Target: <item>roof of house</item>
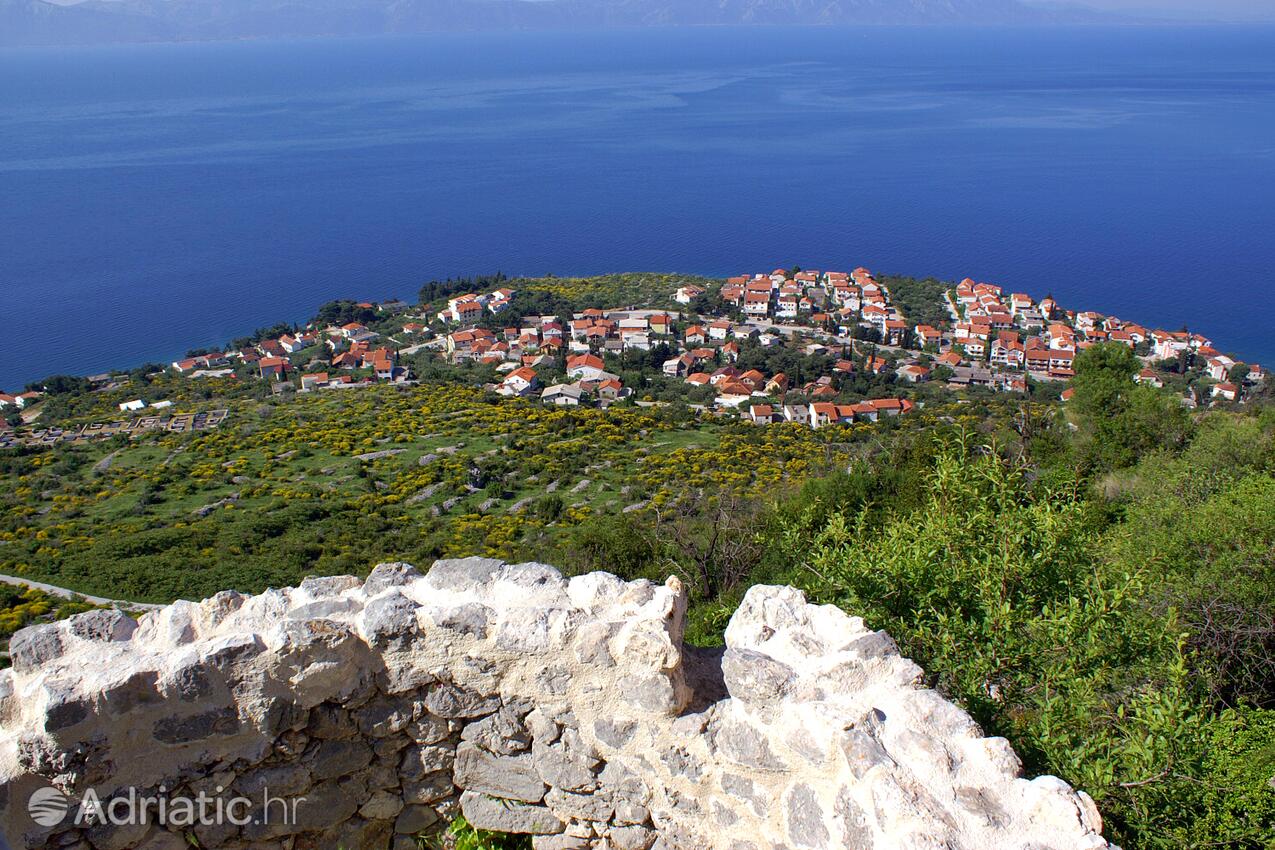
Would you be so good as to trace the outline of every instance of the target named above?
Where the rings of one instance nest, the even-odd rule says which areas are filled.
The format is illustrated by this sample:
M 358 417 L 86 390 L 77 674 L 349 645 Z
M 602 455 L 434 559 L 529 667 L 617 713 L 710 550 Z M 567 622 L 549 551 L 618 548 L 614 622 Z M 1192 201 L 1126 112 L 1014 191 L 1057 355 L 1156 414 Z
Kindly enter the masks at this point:
M 568 369 L 587 368 L 603 369 L 605 365 L 603 360 L 597 356 L 592 354 L 581 354 L 568 358 L 567 365 Z
M 568 384 L 556 384 L 546 388 L 542 393 L 542 398 L 546 398 L 558 395 L 563 395 L 578 399 L 580 398 L 582 391 L 579 386 Z

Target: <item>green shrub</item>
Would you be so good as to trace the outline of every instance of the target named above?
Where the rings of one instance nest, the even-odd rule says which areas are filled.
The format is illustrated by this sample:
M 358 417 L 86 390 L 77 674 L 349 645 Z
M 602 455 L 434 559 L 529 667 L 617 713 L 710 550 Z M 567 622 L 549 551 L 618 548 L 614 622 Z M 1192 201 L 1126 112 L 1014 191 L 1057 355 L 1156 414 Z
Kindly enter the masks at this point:
M 1191 831 L 1186 845 L 1196 847 L 1275 848 L 1275 711 L 1245 710 L 1225 712 L 1209 726 L 1207 753 L 1203 764 L 1199 808 L 1202 814 Z
M 451 850 L 531 850 L 531 841 L 529 836 L 521 835 L 510 835 L 495 833 L 473 827 L 462 817 L 458 817 L 447 830 L 448 846 Z M 430 848 L 429 843 L 423 843 L 421 848 Z
M 1104 811 L 1113 837 L 1128 848 L 1177 848 L 1199 818 L 1198 781 L 1209 735 L 1207 712 L 1197 695 L 1178 626 L 1171 613 L 1152 617 L 1142 603 L 1149 577 L 1145 570 L 1111 566 L 1101 560 L 1102 528 L 1081 491 L 1030 486 L 1026 468 L 974 447 L 967 439 L 942 449 L 927 480 L 925 501 L 878 524 L 868 522 L 866 511 L 834 514 L 812 543 L 805 565 L 812 594 L 865 618 L 870 627 L 886 629 L 931 676 L 933 685 L 965 706 L 989 733 L 1009 737 L 1031 771 L 1057 774 L 1092 794 Z

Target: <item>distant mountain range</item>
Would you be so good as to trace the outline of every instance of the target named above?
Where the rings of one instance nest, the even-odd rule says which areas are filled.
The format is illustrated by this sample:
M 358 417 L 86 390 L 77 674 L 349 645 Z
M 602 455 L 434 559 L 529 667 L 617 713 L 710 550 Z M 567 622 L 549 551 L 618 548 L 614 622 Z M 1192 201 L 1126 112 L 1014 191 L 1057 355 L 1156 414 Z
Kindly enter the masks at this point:
M 1016 0 L 87 0 L 67 6 L 38 0 L 0 0 L 0 46 L 230 39 L 510 29 L 579 29 L 616 27 L 748 25 L 833 25 L 1018 24 L 1077 23 L 1110 20 L 1101 14 L 1078 8 L 1033 6 Z

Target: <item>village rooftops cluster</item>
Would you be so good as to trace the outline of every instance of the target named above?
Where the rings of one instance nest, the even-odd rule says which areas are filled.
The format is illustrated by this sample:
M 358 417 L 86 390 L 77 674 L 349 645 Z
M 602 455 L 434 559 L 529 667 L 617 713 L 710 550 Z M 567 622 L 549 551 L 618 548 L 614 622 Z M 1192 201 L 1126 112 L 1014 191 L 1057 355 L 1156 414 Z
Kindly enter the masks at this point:
M 794 319 L 808 315 L 815 324 L 831 323 L 848 327 L 863 322 L 877 329 L 886 344 L 900 345 L 907 330 L 907 323 L 901 313 L 891 304 L 887 289 L 876 280 L 868 269 L 860 267 L 851 272 L 807 270 L 791 271 L 777 269 L 768 274 L 743 275 L 729 278 L 720 292 L 723 302 L 738 306 L 749 319 Z
M 674 290 L 673 300 L 698 312 L 652 309 L 587 309 L 568 318 L 528 315 L 500 330 L 481 318 L 506 312 L 518 292 L 509 288 L 451 296 L 435 317 L 452 331 L 419 347 L 436 348 L 450 362 L 493 365 L 503 377 L 489 388 L 508 397 L 538 397 L 551 404 L 607 403 L 633 394 L 603 358 L 659 349 L 674 353 L 661 364 L 665 376 L 712 390 L 713 408 L 759 422 L 767 418 L 741 412 L 799 391 L 808 402 L 837 403 L 839 381 L 861 370 L 873 376 L 890 375 L 899 387 L 926 383 L 940 367 L 950 389 L 981 387 L 1026 394 L 1029 379 L 1067 381 L 1074 373 L 1074 358 L 1085 347 L 1105 340 L 1140 347 L 1146 361 L 1173 358 L 1183 351 L 1205 362 L 1215 400 L 1243 400 L 1245 388 L 1265 380 L 1261 366 L 1251 366 L 1241 384 L 1229 380 L 1235 363 L 1199 334 L 1153 330 L 1098 313 L 1065 311 L 1050 297 L 1036 303 L 1031 297 L 967 278 L 946 295 L 951 323 L 913 324 L 893 302 L 888 288 L 862 266 L 850 272 L 786 269 L 729 277 L 717 291 L 724 310 L 718 313 L 705 306 L 706 287 L 686 283 Z M 260 376 L 286 388 L 297 357 L 322 341 L 328 360 L 308 355 L 309 369 L 298 377 L 302 391 L 411 379 L 410 371 L 398 365 L 399 350 L 381 341 L 378 333 L 357 322 L 338 327 L 312 328 L 227 355 L 202 355 L 173 363 L 174 370 L 191 376 L 229 374 L 234 362 L 253 362 Z M 839 357 L 831 373 L 793 387 L 784 373 L 769 375 L 734 367 L 743 345 L 784 346 L 795 333 L 804 338 L 804 354 Z M 797 417 L 772 414 L 788 421 L 846 421 L 846 416 L 816 418 L 808 413 Z M 401 330 L 404 339 L 429 331 L 426 325 L 408 321 Z M 1163 383 L 1149 367 L 1136 380 L 1147 383 Z M 871 339 L 871 352 L 851 341 Z
M 300 388 L 305 391 L 323 388 L 334 388 L 377 382 L 401 382 L 409 380 L 410 374 L 398 366 L 399 354 L 396 348 L 386 345 L 376 345 L 381 335 L 357 321 L 341 325 L 307 329 L 261 341 L 237 351 L 198 354 L 173 362 L 170 367 L 178 374 L 192 378 L 233 376 L 237 368 L 246 364 L 252 366 L 259 377 L 276 385 L 290 381 L 297 370 L 295 358 L 304 357 L 307 362 L 328 365 L 328 371 L 307 373 L 300 376 Z M 404 325 L 405 335 L 424 330 L 424 325 Z M 384 307 L 363 301 L 358 306 L 368 308 Z M 358 370 L 365 370 L 361 376 L 354 375 Z
M 679 314 L 656 310 L 611 310 L 590 309 L 582 312 L 565 323 L 555 316 L 525 316 L 518 327 L 508 327 L 498 332 L 483 328 L 469 328 L 456 331 L 447 336 L 445 351 L 453 361 L 473 361 L 492 364 L 513 363 L 534 367 L 543 362 L 540 358 L 555 358 L 565 354 L 598 353 L 618 354 L 630 350 L 648 351 L 661 342 L 667 343 Z
M 504 378 L 494 388 L 499 394 L 511 397 L 527 397 L 538 395 L 547 403 L 559 405 L 577 405 L 586 400 L 596 399 L 602 406 L 631 394 L 616 374 L 607 371 L 604 360 L 594 351 L 650 350 L 655 335 L 666 336 L 671 328 L 673 319 L 669 314 L 649 311 L 607 313 L 600 310 L 588 310 L 565 325 L 553 316 L 525 317 L 520 327 L 508 327 L 500 333 L 478 328 L 454 332 L 447 337 L 445 351 L 454 362 L 474 361 L 495 366 Z M 537 370 L 554 369 L 564 356 L 566 376 L 575 381 L 543 387 Z
M 938 361 L 955 369 L 964 383 L 1003 383 L 1022 380 L 1025 372 L 1035 377 L 1066 381 L 1074 375 L 1073 361 L 1079 352 L 1098 343 L 1117 343 L 1138 351 L 1146 362 L 1183 359 L 1196 364 L 1216 383 L 1212 388 L 1212 397 L 1234 402 L 1242 399 L 1242 388 L 1229 380 L 1237 361 L 1216 349 L 1212 340 L 1196 332 L 1150 329 L 1137 323 L 1091 311 L 1064 310 L 1051 296 L 1037 302 L 1025 293 L 1007 293 L 996 284 L 976 282 L 967 278 L 946 294 L 953 325 L 951 331 L 918 324 L 914 330 L 917 341 L 943 352 Z M 1259 364 L 1250 364 L 1244 382 L 1252 387 L 1265 381 L 1265 372 Z M 1134 381 L 1163 387 L 1163 379 L 1150 367 L 1142 369 Z M 1192 405 L 1197 401 L 1191 394 L 1185 400 Z
M 785 374 L 767 375 L 756 369 L 742 370 L 733 365 L 741 352 L 741 341 L 750 340 L 765 346 L 782 344 L 782 336 L 748 323 L 736 323 L 723 319 L 704 321 L 674 311 L 589 309 L 564 322 L 553 316 L 525 316 L 520 327 L 505 328 L 502 334 L 483 328 L 465 328 L 448 335 L 445 349 L 452 360 L 491 363 L 506 374 L 495 390 L 505 396 L 539 397 L 546 403 L 570 407 L 594 400 L 602 406 L 632 394 L 615 373 L 608 371 L 602 355 L 651 350 L 659 345 L 678 353 L 661 364 L 664 375 L 715 391 L 714 406 L 719 411 L 740 411 L 741 417 L 756 423 L 790 421 L 818 427 L 828 424 L 876 420 L 880 414 L 893 415 L 909 410 L 913 403 L 898 399 L 843 407 L 814 416 L 802 405 L 775 408 L 778 415 L 743 413 L 745 404 L 762 408 L 766 398 L 782 399 L 791 389 L 801 390 L 813 400 L 835 398 L 839 393 L 828 375 L 794 388 Z M 540 371 L 554 369 L 564 356 L 566 376 L 574 381 L 542 387 Z M 868 288 L 868 303 L 888 303 L 888 294 L 861 269 L 858 277 Z M 685 286 L 678 289 L 674 299 L 687 302 L 704 293 L 697 287 Z M 814 273 L 818 282 L 847 280 L 851 275 Z M 853 375 L 856 366 L 848 359 L 836 362 L 841 375 Z M 884 358 L 869 358 L 868 367 L 882 372 L 888 365 Z M 829 347 L 815 342 L 806 347 L 806 354 L 827 353 Z M 839 310 L 839 319 L 851 315 Z M 854 299 L 863 298 L 857 287 Z
M 814 428 L 835 424 L 848 424 L 856 422 L 875 422 L 882 418 L 894 417 L 911 411 L 915 405 L 909 399 L 888 398 L 862 401 L 852 404 L 836 404 L 828 402 L 816 402 L 809 404 L 786 404 L 782 405 L 758 404 L 750 406 L 747 418 L 756 424 L 770 424 L 778 422 L 789 422 L 807 425 Z
M 535 398 L 552 405 L 608 404 L 638 394 L 617 373 L 639 371 L 685 384 L 692 408 L 758 423 L 797 422 L 814 427 L 905 414 L 916 402 L 906 398 L 861 399 L 893 386 L 903 390 L 940 378 L 953 390 L 979 387 L 1026 395 L 1030 379 L 1066 382 L 1074 375 L 1074 358 L 1087 347 L 1107 341 L 1132 347 L 1146 365 L 1133 380 L 1162 387 L 1173 371 L 1191 374 L 1184 404 L 1242 402 L 1266 381 L 1259 364 L 1240 364 L 1199 333 L 1156 329 L 1093 312 L 1064 310 L 1051 296 L 1041 300 L 966 278 L 943 298 L 950 321 L 914 324 L 893 301 L 889 289 L 863 266 L 848 272 L 795 269 L 738 275 L 716 286 L 681 283 L 671 294 L 671 301 L 688 309 L 664 309 L 666 294 L 646 308 L 586 309 L 570 316 L 528 315 L 515 309 L 506 327 L 493 317 L 509 312 L 519 292 L 511 288 L 449 296 L 443 309 L 414 316 L 404 302 L 359 302 L 355 313 L 371 322 L 318 323 L 232 350 L 192 354 L 171 364 L 172 372 L 189 378 L 252 376 L 268 381 L 275 393 L 415 382 L 403 358 L 428 350 L 450 363 L 490 365 L 500 377 L 486 387 L 506 397 Z M 747 364 L 776 363 L 772 356 L 757 357 L 757 348 L 812 358 L 797 382 L 782 370 L 769 374 Z M 39 392 L 0 396 L 0 411 L 11 415 L 39 399 Z M 90 379 L 94 387 L 118 386 L 126 377 L 105 375 Z M 137 413 L 147 406 L 140 399 L 119 404 L 122 412 Z M 1159 361 L 1177 360 L 1179 368 L 1151 368 Z M 646 394 L 638 404 L 657 404 Z
M 439 320 L 447 323 L 472 324 L 482 317 L 486 311 L 496 315 L 508 308 L 517 291 L 506 288 L 502 288 L 486 294 L 477 294 L 473 293 L 456 296 L 449 299 L 446 308 L 436 315 Z

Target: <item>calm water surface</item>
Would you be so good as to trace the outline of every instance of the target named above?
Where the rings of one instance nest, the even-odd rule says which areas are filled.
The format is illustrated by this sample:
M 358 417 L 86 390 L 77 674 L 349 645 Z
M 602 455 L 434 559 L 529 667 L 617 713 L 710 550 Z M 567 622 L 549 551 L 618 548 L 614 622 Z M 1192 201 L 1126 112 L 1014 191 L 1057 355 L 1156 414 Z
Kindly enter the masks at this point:
M 1188 324 L 1249 359 L 1275 359 L 1275 28 L 995 30 L 697 30 L 578 34 L 451 35 L 372 40 L 210 44 L 0 51 L 0 388 L 56 372 L 88 373 L 173 357 L 279 320 L 301 320 L 326 298 L 409 296 L 429 277 L 488 272 L 582 274 L 648 269 L 725 275 L 788 264 L 973 278 L 1174 329 Z

